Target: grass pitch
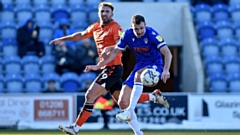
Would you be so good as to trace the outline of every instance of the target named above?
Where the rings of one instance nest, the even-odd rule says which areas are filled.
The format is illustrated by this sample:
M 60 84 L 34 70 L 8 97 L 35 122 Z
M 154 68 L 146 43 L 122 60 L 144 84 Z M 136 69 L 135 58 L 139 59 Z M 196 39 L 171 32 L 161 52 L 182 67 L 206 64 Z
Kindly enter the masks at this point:
M 144 130 L 144 133 L 147 135 L 240 135 L 240 131 L 209 131 L 205 130 L 197 131 L 177 131 L 179 130 L 171 131 L 149 131 Z M 0 130 L 0 135 L 64 135 L 64 133 L 60 131 L 56 130 L 25 130 L 21 131 L 13 130 Z M 82 135 L 134 135 L 134 133 L 130 130 L 99 130 L 97 131 L 81 131 L 77 134 Z

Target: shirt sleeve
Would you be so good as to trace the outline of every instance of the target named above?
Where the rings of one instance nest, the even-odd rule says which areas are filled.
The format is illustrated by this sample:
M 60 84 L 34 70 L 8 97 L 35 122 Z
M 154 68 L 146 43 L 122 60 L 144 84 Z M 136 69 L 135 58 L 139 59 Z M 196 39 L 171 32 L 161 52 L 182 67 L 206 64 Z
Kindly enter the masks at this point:
M 120 25 L 115 25 L 112 27 L 112 31 L 114 39 L 115 40 L 120 39 L 121 36 L 124 31 L 121 27 Z
M 85 33 L 87 37 L 93 36 L 93 32 L 94 30 L 95 24 L 93 24 L 89 26 L 85 31 Z
M 152 29 L 151 35 L 151 39 L 154 45 L 157 45 L 155 46 L 159 49 L 163 47 L 164 46 L 166 46 L 166 43 L 163 38 L 159 35 L 157 31 L 153 30 Z
M 122 32 L 122 35 L 119 41 L 116 46 L 116 48 L 120 49 L 121 50 L 125 50 L 127 45 L 127 32 L 126 30 L 123 34 Z

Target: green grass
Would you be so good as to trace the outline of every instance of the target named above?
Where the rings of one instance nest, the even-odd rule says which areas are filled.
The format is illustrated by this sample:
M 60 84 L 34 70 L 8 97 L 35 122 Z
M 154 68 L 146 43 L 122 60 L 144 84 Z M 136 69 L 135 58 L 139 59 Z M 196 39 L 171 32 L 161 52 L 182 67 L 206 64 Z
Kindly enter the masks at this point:
M 179 130 L 171 131 L 162 131 L 158 130 L 160 131 L 145 131 L 143 132 L 147 135 L 240 135 L 240 131 L 209 131 L 205 130 L 197 131 L 177 131 Z M 0 135 L 63 135 L 65 134 L 60 131 L 46 130 L 37 130 L 39 131 L 33 130 L 22 131 L 12 130 L 0 130 Z M 100 130 L 96 131 L 81 131 L 80 130 L 79 135 L 134 135 L 132 131 L 128 130 L 115 130 L 117 131 L 111 130 Z

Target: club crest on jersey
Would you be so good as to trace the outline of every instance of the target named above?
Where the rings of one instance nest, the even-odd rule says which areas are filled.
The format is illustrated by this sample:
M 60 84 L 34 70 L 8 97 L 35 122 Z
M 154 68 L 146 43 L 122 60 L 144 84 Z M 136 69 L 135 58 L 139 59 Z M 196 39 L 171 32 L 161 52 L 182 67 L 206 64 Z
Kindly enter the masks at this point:
M 135 38 L 132 38 L 133 43 L 135 40 Z
M 164 41 L 163 40 L 162 37 L 158 35 L 157 37 L 156 35 L 156 39 L 160 42 Z
M 146 38 L 144 38 L 145 45 L 146 44 L 148 43 L 148 39 Z

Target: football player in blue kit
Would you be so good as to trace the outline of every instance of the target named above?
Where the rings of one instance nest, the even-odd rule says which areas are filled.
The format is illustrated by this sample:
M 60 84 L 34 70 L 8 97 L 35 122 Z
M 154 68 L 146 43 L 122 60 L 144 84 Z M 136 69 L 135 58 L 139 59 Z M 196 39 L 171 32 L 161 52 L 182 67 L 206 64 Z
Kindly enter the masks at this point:
M 138 100 L 143 90 L 143 84 L 140 79 L 140 76 L 143 70 L 147 68 L 153 68 L 159 72 L 161 76 L 159 76 L 164 83 L 170 78 L 170 74 L 169 70 L 171 63 L 172 59 L 172 55 L 163 38 L 152 28 L 146 25 L 145 18 L 141 15 L 137 15 L 132 16 L 131 28 L 126 30 L 121 37 L 120 41 L 117 44 L 113 50 L 109 53 L 107 58 L 100 62 L 96 65 L 90 65 L 86 66 L 85 72 L 92 70 L 98 70 L 106 64 L 113 60 L 120 52 L 125 50 L 127 46 L 134 52 L 136 59 L 136 64 L 133 70 L 127 79 L 124 83 L 123 89 L 131 91 L 132 89 L 131 95 L 130 104 L 127 109 L 126 107 L 123 112 L 116 115 L 117 118 L 122 121 L 134 122 L 130 124 L 136 128 L 134 129 L 139 129 L 138 131 L 134 131 L 136 135 L 144 135 L 140 128 L 138 123 L 136 115 L 134 111 Z M 169 108 L 169 104 L 163 96 L 162 100 L 162 104 L 167 108 Z M 162 55 L 164 55 L 164 62 L 162 61 Z M 119 98 L 121 102 L 121 93 Z

